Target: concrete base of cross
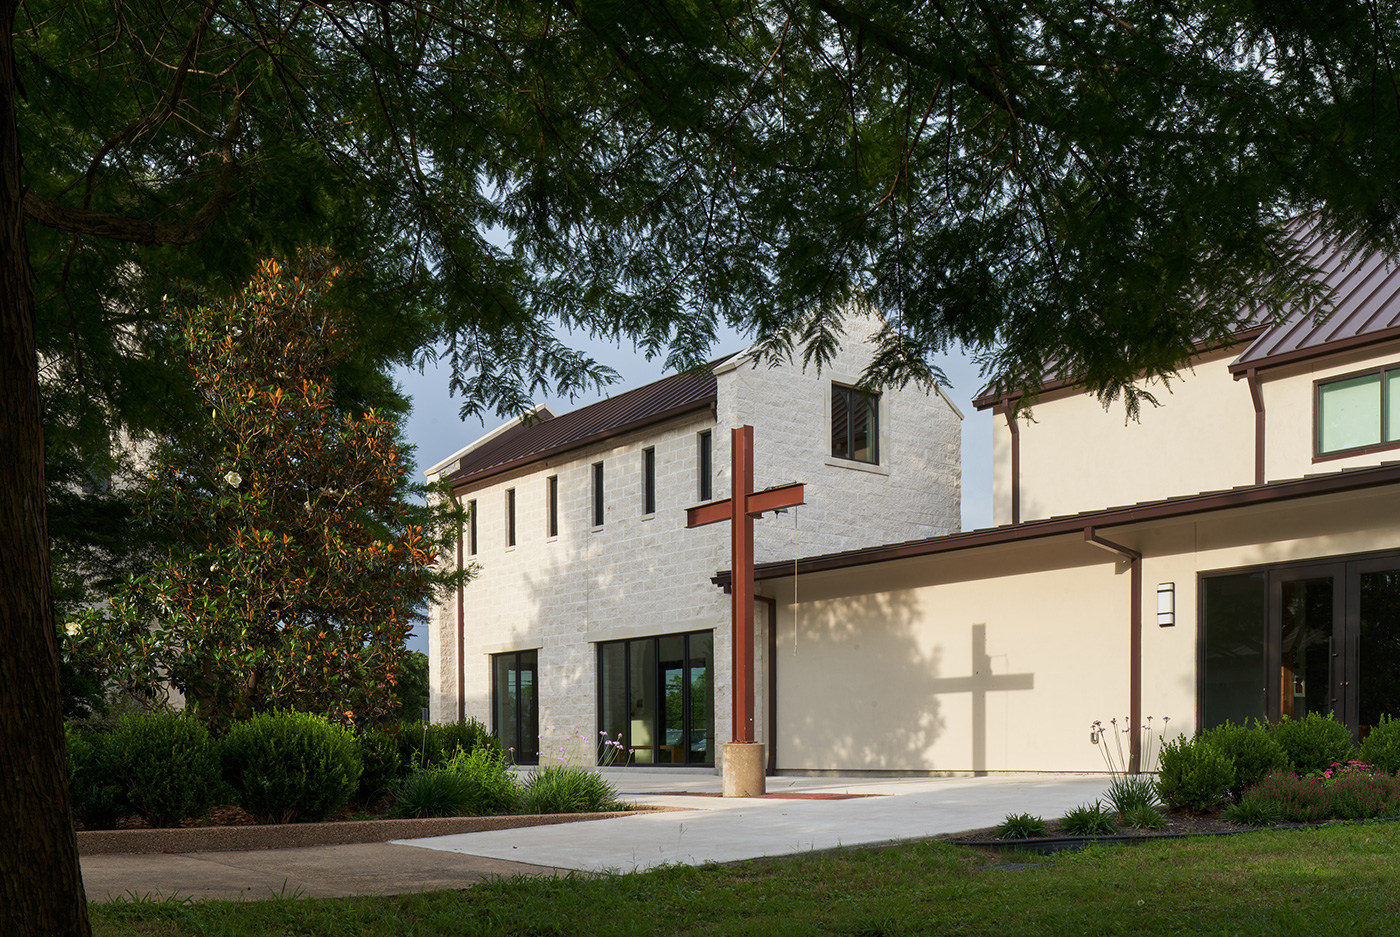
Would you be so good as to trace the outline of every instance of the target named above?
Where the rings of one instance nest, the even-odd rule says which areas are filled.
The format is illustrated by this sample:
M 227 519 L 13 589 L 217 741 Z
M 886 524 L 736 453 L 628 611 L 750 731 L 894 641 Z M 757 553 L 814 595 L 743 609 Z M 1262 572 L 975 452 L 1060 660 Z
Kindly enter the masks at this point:
M 762 796 L 766 791 L 766 768 L 765 745 L 761 743 L 732 742 L 723 744 L 722 781 L 722 792 L 724 797 L 745 797 Z

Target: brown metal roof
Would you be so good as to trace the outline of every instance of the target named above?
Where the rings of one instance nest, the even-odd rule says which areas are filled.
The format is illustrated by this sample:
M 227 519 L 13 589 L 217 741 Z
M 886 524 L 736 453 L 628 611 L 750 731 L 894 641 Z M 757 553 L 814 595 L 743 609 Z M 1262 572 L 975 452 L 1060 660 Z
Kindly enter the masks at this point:
M 1261 324 L 1264 314 L 1261 310 L 1248 310 L 1235 335 L 1241 341 L 1255 339 L 1229 367 L 1232 373 L 1239 376 L 1252 368 L 1263 368 L 1400 337 L 1400 266 L 1385 254 L 1355 252 L 1343 243 L 1326 236 L 1313 224 L 1297 219 L 1291 223 L 1308 263 L 1319 270 L 1318 277 L 1331 294 L 1331 310 L 1320 323 L 1299 309 L 1288 313 L 1278 324 L 1268 328 Z M 977 409 L 987 409 L 1003 401 L 990 384 L 972 401 Z M 1076 378 L 1053 377 L 1040 385 L 1041 392 L 1077 384 Z M 1198 354 L 1210 349 L 1204 346 L 1197 346 Z
M 559 416 L 517 424 L 462 456 L 458 469 L 446 476 L 455 490 L 519 467 L 714 406 L 716 401 L 716 382 L 714 368 L 730 358 L 732 354 L 712 360 L 701 373 L 683 372 Z
M 796 562 L 782 561 L 755 565 L 755 580 L 776 579 L 800 575 L 983 547 L 1023 542 L 1083 531 L 1086 527 L 1101 528 L 1170 519 L 1205 512 L 1263 504 L 1279 503 L 1302 498 L 1400 484 L 1400 462 L 1389 463 L 1192 495 L 1178 496 L 1166 499 L 953 534 L 805 558 Z M 725 569 L 711 579 L 727 589 L 732 574 Z
M 1378 253 L 1358 253 L 1337 242 L 1322 237 L 1313 230 L 1307 249 L 1308 261 L 1319 270 L 1319 276 L 1331 294 L 1331 311 L 1320 322 L 1298 310 L 1289 313 L 1285 319 L 1255 340 L 1229 367 L 1238 376 L 1248 370 L 1268 367 L 1400 337 L 1400 268 L 1390 256 Z

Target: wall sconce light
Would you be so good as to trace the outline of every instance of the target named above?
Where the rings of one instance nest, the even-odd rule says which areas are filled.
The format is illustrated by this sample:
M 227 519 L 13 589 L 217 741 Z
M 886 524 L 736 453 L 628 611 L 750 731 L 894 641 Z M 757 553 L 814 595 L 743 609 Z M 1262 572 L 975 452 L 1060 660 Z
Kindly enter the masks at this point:
M 1157 585 L 1157 622 L 1160 627 L 1170 627 L 1175 625 L 1174 616 L 1175 605 L 1174 598 L 1174 582 L 1168 582 Z

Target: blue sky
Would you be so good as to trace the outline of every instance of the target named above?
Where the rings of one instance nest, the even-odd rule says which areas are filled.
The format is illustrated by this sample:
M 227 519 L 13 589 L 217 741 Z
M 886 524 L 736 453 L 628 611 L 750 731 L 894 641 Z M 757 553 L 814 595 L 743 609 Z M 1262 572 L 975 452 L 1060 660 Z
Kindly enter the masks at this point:
M 448 395 L 448 372 L 446 366 L 419 371 L 402 367 L 394 376 L 414 405 L 405 429 L 406 440 L 414 447 L 417 472 L 441 460 L 475 438 L 504 422 L 504 418 L 462 421 L 458 416 L 459 402 Z M 981 384 L 975 365 L 963 354 L 951 353 L 935 361 L 949 378 L 948 395 L 964 414 L 962 429 L 962 529 L 967 530 L 991 526 L 991 418 L 989 412 L 977 412 L 970 402 Z M 536 402 L 548 403 L 555 412 L 565 412 L 591 403 L 605 396 L 644 385 L 667 375 L 659 360 L 648 361 L 629 346 L 577 339 L 574 344 L 618 371 L 621 379 L 604 392 L 570 399 L 546 395 Z M 711 351 L 714 356 L 744 349 L 748 343 L 737 332 L 723 335 Z M 410 648 L 427 652 L 426 635 L 416 634 L 407 641 Z

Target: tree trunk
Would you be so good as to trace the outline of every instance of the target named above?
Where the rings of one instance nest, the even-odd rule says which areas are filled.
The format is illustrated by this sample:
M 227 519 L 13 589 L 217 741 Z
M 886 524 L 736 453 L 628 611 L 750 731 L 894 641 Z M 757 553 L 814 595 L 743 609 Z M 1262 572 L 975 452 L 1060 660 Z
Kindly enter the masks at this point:
M 0 0 L 0 935 L 87 935 L 90 931 L 72 821 L 60 704 L 57 644 L 52 605 L 45 510 L 44 453 L 34 329 L 34 306 L 22 207 L 21 166 L 16 119 L 17 85 L 13 38 L 17 0 Z

